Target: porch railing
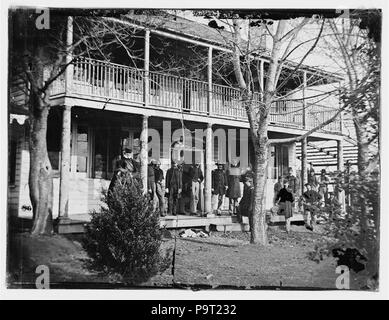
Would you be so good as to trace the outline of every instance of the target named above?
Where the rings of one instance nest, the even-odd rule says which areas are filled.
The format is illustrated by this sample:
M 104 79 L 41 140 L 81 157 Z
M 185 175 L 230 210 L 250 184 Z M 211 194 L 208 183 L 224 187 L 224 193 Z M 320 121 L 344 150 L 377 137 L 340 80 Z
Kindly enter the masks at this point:
M 76 60 L 74 67 L 72 90 L 73 94 L 101 97 L 121 100 L 132 103 L 153 106 L 174 111 L 180 111 L 197 114 L 211 115 L 223 118 L 243 120 L 247 120 L 246 112 L 243 106 L 239 89 L 223 85 L 213 84 L 211 89 L 212 97 L 211 110 L 208 110 L 208 82 L 200 81 L 151 71 L 146 75 L 144 70 L 134 68 L 109 62 L 102 61 L 86 58 Z M 305 106 L 306 119 L 305 126 L 303 120 L 304 106 L 302 100 L 278 100 L 272 105 L 269 115 L 271 125 L 292 128 L 300 128 L 311 129 L 335 115 L 336 109 L 330 107 L 314 104 Z M 324 127 L 323 131 L 340 133 L 340 121 L 336 120 L 330 124 Z M 254 100 L 260 101 L 260 94 L 254 93 Z M 145 85 L 148 85 L 148 91 L 145 90 Z M 144 96 L 147 91 L 149 96 Z M 145 82 L 145 76 L 149 77 Z

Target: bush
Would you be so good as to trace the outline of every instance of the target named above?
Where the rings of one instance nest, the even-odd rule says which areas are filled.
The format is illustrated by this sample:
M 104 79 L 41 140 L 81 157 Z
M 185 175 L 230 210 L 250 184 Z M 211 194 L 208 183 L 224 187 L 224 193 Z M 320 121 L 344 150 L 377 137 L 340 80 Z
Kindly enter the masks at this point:
M 142 194 L 142 182 L 124 173 L 116 182 L 112 190 L 103 195 L 104 204 L 99 211 L 92 211 L 91 216 L 91 221 L 86 230 L 84 246 L 89 255 L 93 260 L 94 266 L 113 272 L 118 273 L 128 282 L 134 284 L 144 282 L 159 271 L 159 267 L 163 261 L 159 253 L 161 242 L 161 234 L 158 214 L 155 213 L 148 197 Z
M 377 276 L 379 267 L 379 218 L 380 208 L 379 204 L 380 182 L 379 172 L 374 172 L 369 174 L 361 175 L 354 173 L 334 176 L 335 187 L 341 190 L 345 190 L 346 194 L 350 197 L 350 202 L 346 205 L 345 212 L 341 212 L 339 208 L 320 208 L 320 215 L 327 217 L 327 222 L 324 226 L 324 234 L 323 241 L 316 246 L 315 251 L 312 256 L 315 260 L 319 261 L 324 254 L 330 254 L 335 252 L 343 252 L 348 258 L 347 252 L 357 253 L 355 260 L 352 254 L 350 259 L 355 262 L 346 264 L 351 268 L 354 263 L 363 264 L 369 276 L 373 278 Z M 357 272 L 363 269 L 358 265 Z

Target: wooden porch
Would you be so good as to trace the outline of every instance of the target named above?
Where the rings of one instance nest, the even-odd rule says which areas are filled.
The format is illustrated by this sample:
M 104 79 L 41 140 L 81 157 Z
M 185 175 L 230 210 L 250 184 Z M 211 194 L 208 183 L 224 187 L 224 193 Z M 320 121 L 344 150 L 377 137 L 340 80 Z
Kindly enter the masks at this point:
M 217 216 L 213 214 L 209 214 L 205 216 L 195 216 L 181 215 L 160 217 L 160 224 L 161 228 L 171 229 L 202 228 L 208 231 L 211 230 L 216 231 L 227 232 L 242 231 L 246 232 L 250 231 L 247 217 L 244 218 L 242 223 L 238 222 L 237 217 L 228 215 Z M 74 233 L 81 233 L 85 232 L 85 228 L 90 220 L 90 214 L 78 214 L 76 215 L 72 215 L 69 220 L 58 225 L 58 232 L 63 234 Z M 270 211 L 267 218 L 269 224 L 277 223 L 281 223 L 285 222 L 285 218 L 282 216 L 271 216 Z M 295 213 L 291 220 L 292 222 L 299 221 L 304 221 L 303 215 L 300 213 Z

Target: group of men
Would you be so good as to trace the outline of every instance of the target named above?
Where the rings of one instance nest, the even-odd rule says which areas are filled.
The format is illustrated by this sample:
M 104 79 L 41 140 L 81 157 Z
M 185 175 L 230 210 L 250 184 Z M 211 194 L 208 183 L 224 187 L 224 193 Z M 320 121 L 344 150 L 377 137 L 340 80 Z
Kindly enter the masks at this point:
M 197 162 L 193 165 L 188 165 L 173 159 L 171 167 L 167 171 L 165 176 L 161 168 L 161 164 L 159 160 L 151 160 L 148 166 L 147 175 L 147 179 L 148 193 L 155 209 L 161 216 L 183 214 L 197 215 L 201 186 L 204 180 L 204 176 L 199 163 Z M 249 166 L 243 175 L 238 165 L 238 161 L 232 161 L 229 169 L 225 171 L 225 164 L 221 163 L 217 163 L 217 168 L 212 171 L 212 185 L 213 205 L 214 211 L 217 215 L 221 215 L 225 195 L 229 198 L 229 215 L 248 216 L 252 209 L 253 181 L 253 172 Z M 132 177 L 140 177 L 140 163 L 135 158 L 131 149 L 125 147 L 121 158 L 115 165 L 116 169 L 108 189 L 112 192 L 115 183 L 120 175 L 127 173 Z M 243 182 L 243 197 L 241 190 L 241 182 Z
M 189 210 L 191 215 L 197 215 L 197 211 L 200 192 L 200 186 L 204 179 L 202 171 L 198 162 L 193 165 L 187 166 L 183 163 L 179 163 L 173 159 L 172 165 L 166 172 L 165 190 L 168 200 L 167 215 L 187 214 L 186 206 L 187 202 L 186 199 L 190 198 L 190 206 Z M 158 200 L 160 204 L 160 212 L 161 216 L 165 216 L 165 211 L 163 201 L 163 197 L 159 195 Z
M 307 171 L 308 182 L 304 185 L 304 191 L 301 198 L 302 201 L 303 211 L 305 215 L 306 225 L 308 229 L 313 230 L 313 227 L 317 214 L 322 206 L 326 206 L 330 207 L 334 206 L 339 207 L 340 205 L 334 194 L 329 192 L 328 186 L 330 182 L 325 169 L 322 169 L 319 177 L 317 177 L 312 163 L 310 163 L 310 167 Z M 293 174 L 293 169 L 289 168 L 288 174 L 284 179 L 280 176 L 277 183 L 274 186 L 274 195 L 273 204 L 279 206 L 279 213 L 285 215 L 287 233 L 290 229 L 290 219 L 293 215 L 293 208 L 296 204 L 295 200 L 299 193 L 298 179 Z
M 215 211 L 217 215 L 221 215 L 225 195 L 229 198 L 229 215 L 236 215 L 240 218 L 242 215 L 247 216 L 250 214 L 253 190 L 254 186 L 253 182 L 254 178 L 253 172 L 250 165 L 242 175 L 242 169 L 238 167 L 238 161 L 233 160 L 229 169 L 225 170 L 223 163 L 218 163 L 216 169 L 212 171 L 212 193 L 216 199 L 215 203 L 216 207 Z M 241 186 L 242 181 L 244 186 L 242 197 Z

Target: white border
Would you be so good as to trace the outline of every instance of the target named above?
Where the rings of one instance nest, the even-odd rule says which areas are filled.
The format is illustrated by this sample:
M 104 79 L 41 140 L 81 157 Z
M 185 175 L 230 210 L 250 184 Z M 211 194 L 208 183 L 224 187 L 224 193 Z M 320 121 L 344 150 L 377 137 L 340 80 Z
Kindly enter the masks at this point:
M 389 264 L 388 254 L 389 236 L 388 229 L 389 221 L 385 206 L 381 205 L 381 225 L 380 292 L 343 291 L 292 291 L 247 291 L 224 290 L 192 292 L 188 290 L 168 290 L 164 289 L 146 290 L 40 290 L 6 289 L 5 268 L 6 258 L 7 174 L 7 102 L 8 16 L 8 7 L 19 5 L 37 7 L 95 7 L 118 8 L 122 7 L 145 8 L 153 8 L 156 4 L 155 0 L 138 0 L 134 1 L 122 0 L 99 1 L 95 0 L 69 0 L 65 1 L 51 0 L 4 0 L 0 2 L 1 14 L 0 18 L 1 24 L 1 62 L 0 115 L 1 131 L 0 135 L 1 143 L 0 210 L 0 299 L 92 299 L 140 299 L 159 299 L 163 300 L 180 299 L 184 300 L 193 299 L 205 299 L 209 300 L 218 299 L 238 300 L 245 299 L 302 299 L 306 300 L 317 299 L 389 299 L 389 285 L 388 278 Z M 195 2 L 169 1 L 158 2 L 158 7 L 169 8 L 236 8 L 237 4 L 242 8 L 313 8 L 383 8 L 382 61 L 382 115 L 381 122 L 382 126 L 381 141 L 382 184 L 381 195 L 387 195 L 387 185 L 386 180 L 388 173 L 385 164 L 387 149 L 387 141 L 388 127 L 384 126 L 389 118 L 385 107 L 388 100 L 388 65 L 387 61 L 388 53 L 388 3 L 384 0 L 372 0 L 368 1 L 354 0 L 328 0 L 324 1 L 300 0 L 291 2 L 278 0 L 244 1 L 239 2 L 228 0 L 199 0 Z

